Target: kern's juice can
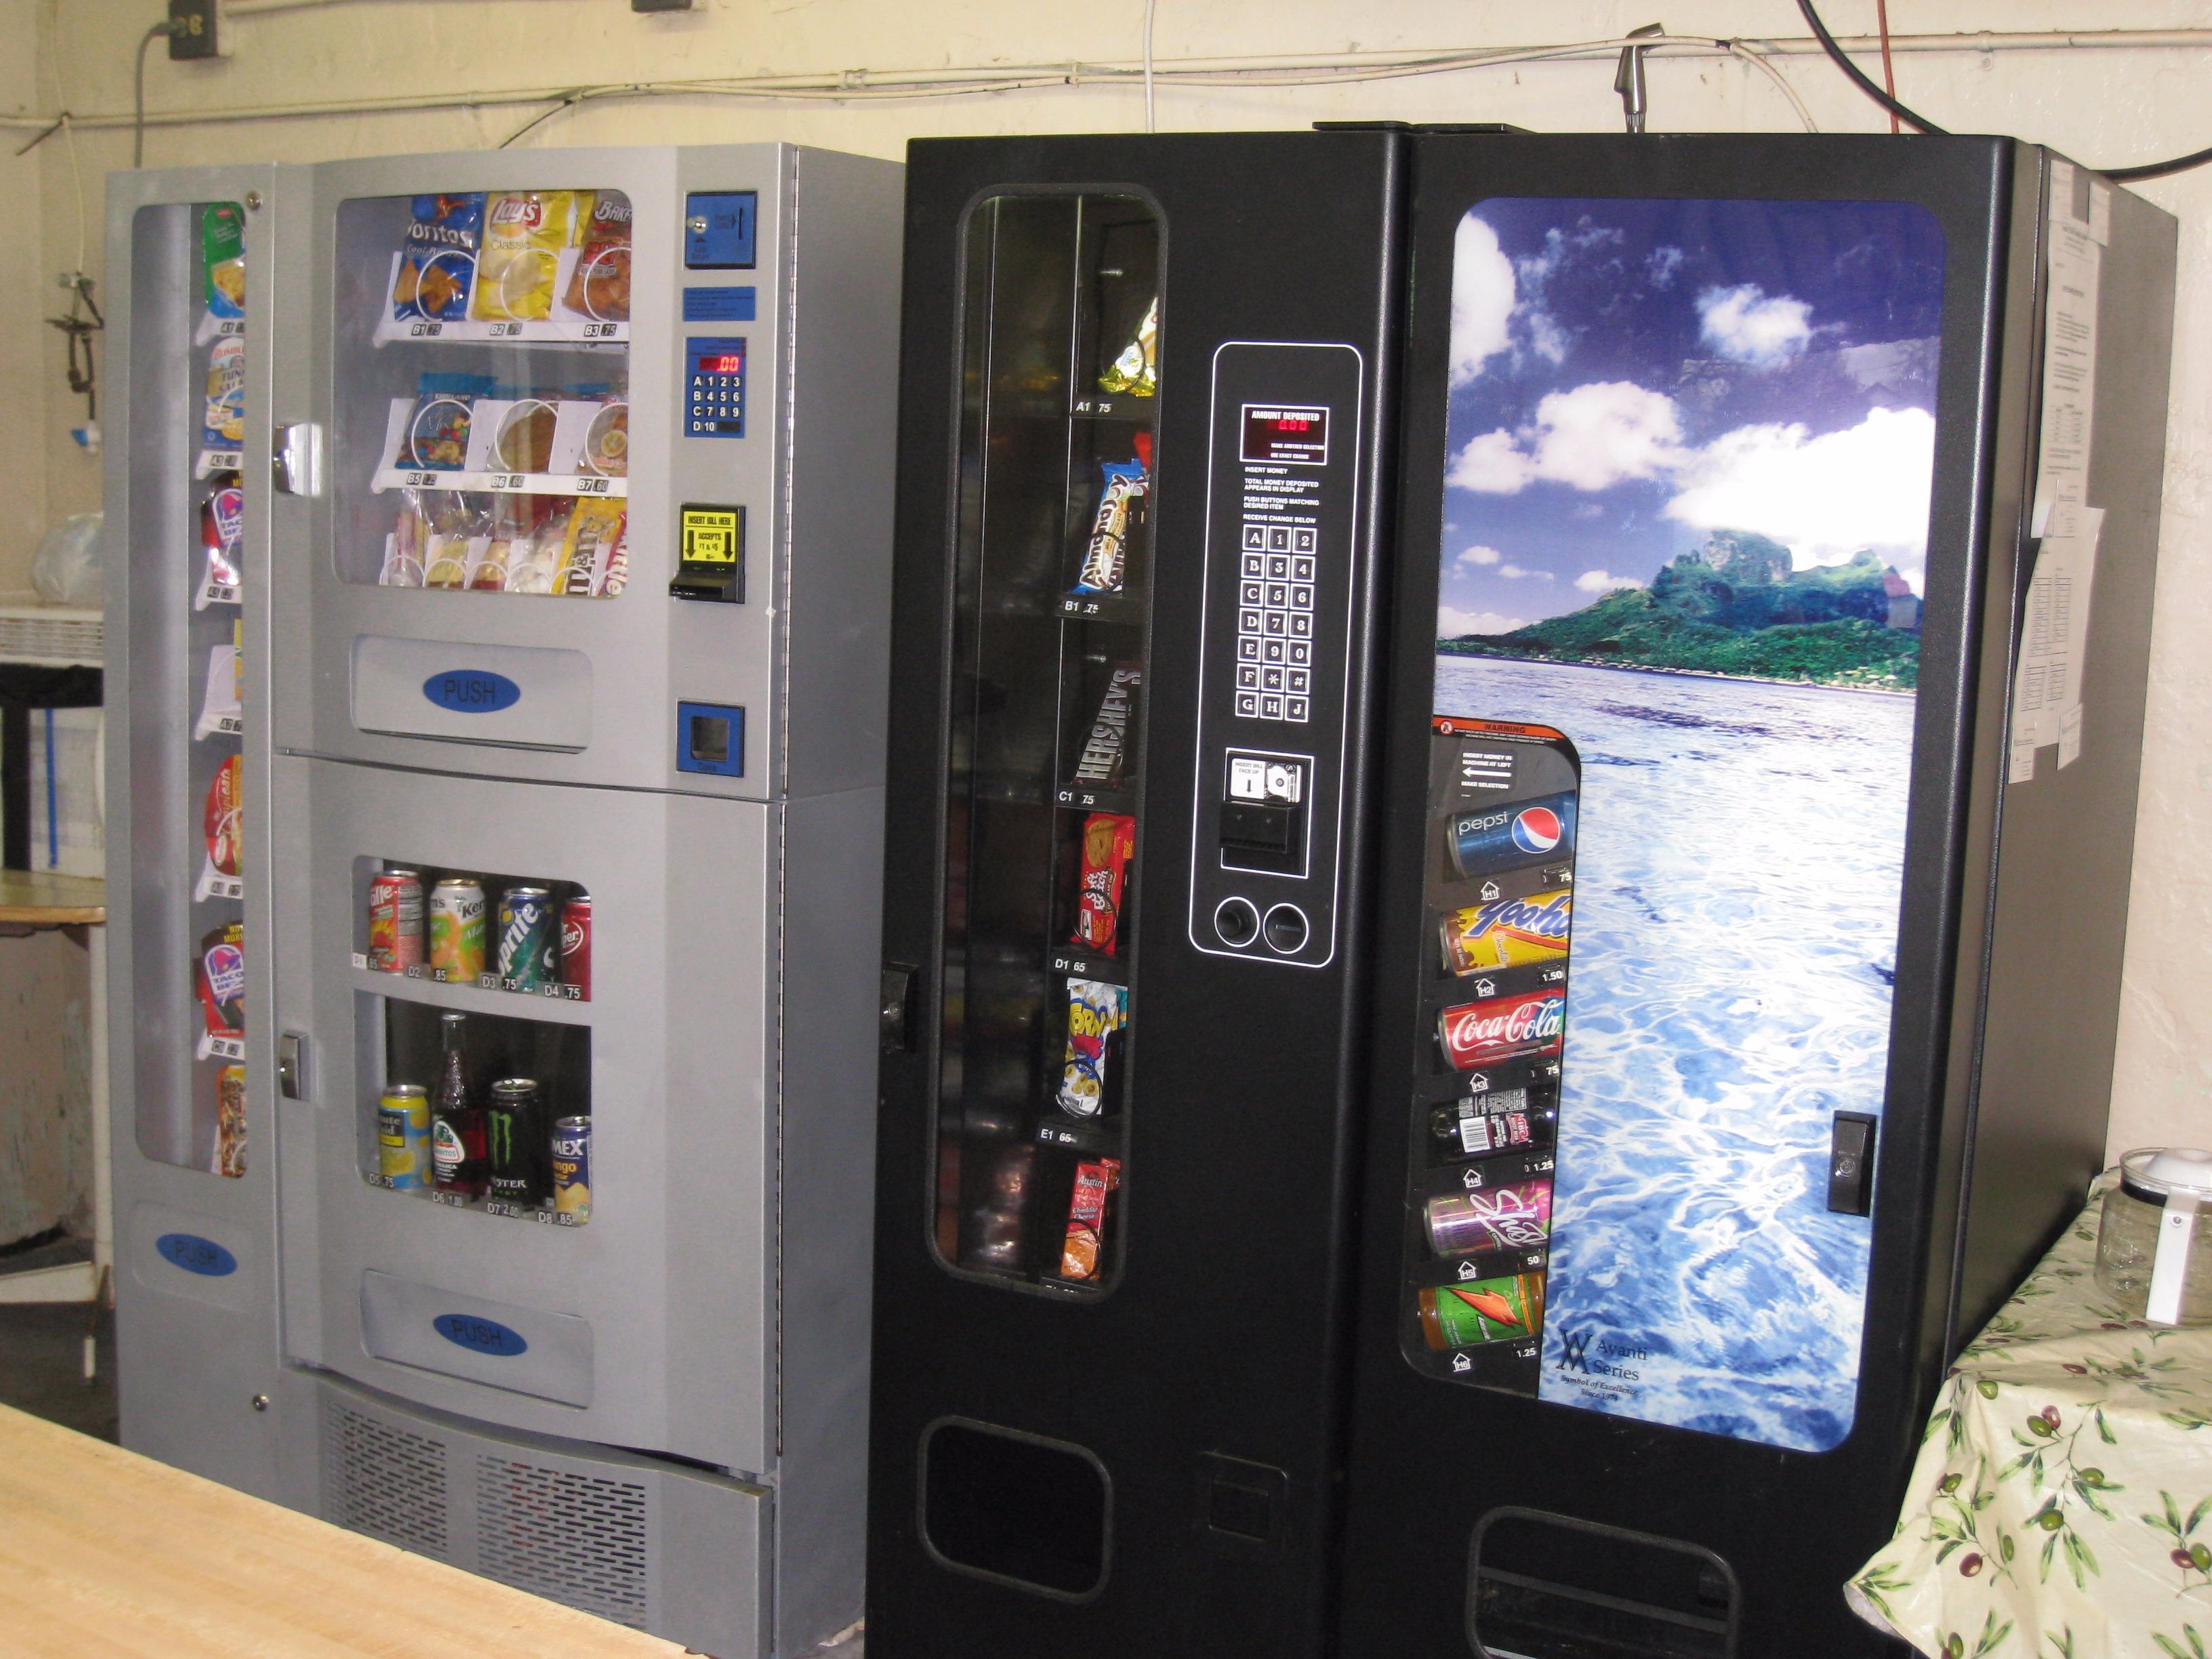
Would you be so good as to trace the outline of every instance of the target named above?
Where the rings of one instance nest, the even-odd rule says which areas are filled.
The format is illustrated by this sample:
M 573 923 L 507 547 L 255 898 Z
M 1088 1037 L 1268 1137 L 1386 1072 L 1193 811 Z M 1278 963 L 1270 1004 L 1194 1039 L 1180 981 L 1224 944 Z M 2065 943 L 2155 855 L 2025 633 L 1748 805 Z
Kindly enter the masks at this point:
M 557 981 L 560 929 L 556 910 L 549 889 L 526 885 L 508 888 L 502 896 L 498 912 L 497 974 L 510 989 L 537 991 Z
M 424 959 L 424 893 L 418 872 L 394 866 L 381 870 L 372 880 L 368 898 L 368 964 L 373 971 L 403 974 L 410 966 L 420 966 Z
M 386 1087 L 379 1105 L 379 1174 L 394 1189 L 417 1190 L 428 1184 L 430 1121 L 427 1092 L 421 1085 L 394 1084 Z
M 556 1213 L 574 1218 L 580 1224 L 591 1216 L 591 1158 L 592 1120 L 587 1116 L 569 1116 L 555 1121 L 551 1140 L 551 1168 L 554 1204 Z
M 1420 1290 L 1418 1294 L 1419 1318 L 1427 1347 L 1437 1352 L 1498 1341 L 1530 1339 L 1540 1332 L 1546 1276 L 1539 1272 L 1451 1284 Z
M 487 933 L 484 895 L 481 884 L 471 877 L 449 877 L 441 879 L 431 891 L 428 906 L 430 966 L 442 971 L 447 980 L 472 982 L 484 971 Z

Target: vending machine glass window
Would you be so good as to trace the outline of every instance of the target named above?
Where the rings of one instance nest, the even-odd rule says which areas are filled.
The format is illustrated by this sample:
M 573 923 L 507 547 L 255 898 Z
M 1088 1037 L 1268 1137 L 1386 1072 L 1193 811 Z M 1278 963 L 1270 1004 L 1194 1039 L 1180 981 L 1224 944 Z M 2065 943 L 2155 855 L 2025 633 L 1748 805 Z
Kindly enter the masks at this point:
M 1152 545 L 1149 538 L 1161 239 L 1156 215 L 1135 197 L 1063 193 L 992 197 L 973 208 L 965 236 L 951 757 L 945 805 L 946 879 L 933 1245 L 945 1265 L 1008 1284 L 1079 1294 L 1103 1291 L 1118 1275 L 1136 996 L 1129 920 L 1136 905 Z
M 175 580 L 157 580 L 133 616 L 139 634 L 180 649 L 181 729 L 143 737 L 167 751 L 148 763 L 168 776 L 182 763 L 185 821 L 154 830 L 143 838 L 151 856 L 172 868 L 160 885 L 183 915 L 164 929 L 190 943 L 156 1019 L 180 1033 L 173 1054 L 151 1042 L 138 1049 L 137 1141 L 146 1158 L 235 1178 L 246 1174 L 244 1000 L 247 969 L 241 872 L 242 610 L 240 544 L 245 516 L 240 468 L 246 417 L 245 210 L 236 202 L 145 206 L 133 216 L 134 266 L 184 276 L 142 313 L 133 340 L 134 367 L 146 392 L 131 398 L 125 418 L 131 452 L 146 461 L 137 486 L 149 498 L 131 504 L 137 522 L 157 530 Z
M 616 599 L 626 585 L 631 205 L 617 190 L 478 191 L 355 199 L 338 210 L 338 352 L 346 365 L 336 411 L 336 559 L 340 577 L 358 585 Z

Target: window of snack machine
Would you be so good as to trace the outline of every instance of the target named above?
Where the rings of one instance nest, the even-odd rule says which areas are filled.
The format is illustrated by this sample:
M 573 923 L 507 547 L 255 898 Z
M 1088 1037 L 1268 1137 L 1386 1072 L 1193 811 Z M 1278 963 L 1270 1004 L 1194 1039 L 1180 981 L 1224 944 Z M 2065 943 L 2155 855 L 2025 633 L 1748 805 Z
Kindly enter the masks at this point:
M 176 1031 L 179 1052 L 145 1054 L 138 1088 L 137 1143 L 146 1158 L 236 1178 L 247 1170 L 244 1004 L 248 963 L 243 924 L 241 629 L 240 553 L 246 354 L 246 214 L 239 203 L 212 203 L 143 207 L 133 220 L 133 269 L 141 275 L 133 340 L 133 396 L 125 416 L 133 453 L 163 459 L 133 480 L 132 522 L 151 550 L 172 547 L 186 580 L 155 576 L 135 608 L 134 632 L 185 642 L 174 683 L 185 688 L 177 728 L 151 734 L 151 741 L 186 750 L 181 819 L 142 843 L 176 863 L 159 888 L 189 909 L 190 966 L 172 982 L 177 1006 L 143 1020 L 148 1031 Z M 147 277 L 170 277 L 149 301 Z M 182 629 L 173 629 L 173 608 L 185 612 Z
M 973 209 L 967 232 L 951 739 L 933 1243 L 946 1267 L 1012 1285 L 1079 1295 L 1109 1289 L 1120 1273 L 1136 1003 L 1132 922 L 1137 905 L 1161 235 L 1153 210 L 1130 195 L 994 197 Z
M 347 201 L 338 211 L 336 546 L 338 574 L 356 584 L 501 594 L 617 598 L 626 586 L 631 205 L 621 191 L 572 189 L 442 193 Z
M 555 878 L 449 869 L 399 857 L 355 860 L 354 951 L 364 1059 L 360 1143 L 363 1177 L 373 1185 L 488 1213 L 576 1227 L 591 1220 L 591 1031 L 587 1025 L 541 1017 L 524 998 L 570 1005 L 591 1000 L 592 896 L 578 884 Z M 504 993 L 511 1006 L 488 1010 L 482 996 L 450 994 L 445 987 Z M 407 994 L 379 994 L 392 980 L 406 985 Z

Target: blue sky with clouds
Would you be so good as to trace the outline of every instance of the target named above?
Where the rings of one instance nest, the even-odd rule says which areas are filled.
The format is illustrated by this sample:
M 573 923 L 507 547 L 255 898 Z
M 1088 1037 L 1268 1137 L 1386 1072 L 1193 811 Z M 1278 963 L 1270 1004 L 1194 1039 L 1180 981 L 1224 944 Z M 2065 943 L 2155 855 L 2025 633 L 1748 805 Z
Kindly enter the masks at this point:
M 1924 562 L 1943 252 L 1942 233 L 1923 209 L 1895 203 L 1495 199 L 1470 209 L 1456 233 L 1440 636 L 1501 631 L 1583 607 L 1613 586 L 1646 585 L 1660 566 L 1723 528 L 1754 531 L 1784 543 L 1799 568 L 1839 562 L 1870 547 L 1918 587 Z

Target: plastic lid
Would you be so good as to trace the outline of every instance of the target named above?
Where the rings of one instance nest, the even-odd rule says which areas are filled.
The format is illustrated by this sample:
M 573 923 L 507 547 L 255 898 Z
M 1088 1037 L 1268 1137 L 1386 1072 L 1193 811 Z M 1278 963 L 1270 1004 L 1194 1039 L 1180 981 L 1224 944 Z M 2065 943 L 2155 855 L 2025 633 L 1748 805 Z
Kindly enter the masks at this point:
M 2126 1153 L 2121 1160 L 2124 1181 L 2131 1188 L 2140 1189 L 2139 1196 L 2161 1198 L 2176 1190 L 2212 1200 L 2212 1152 L 2185 1148 L 2150 1148 Z

